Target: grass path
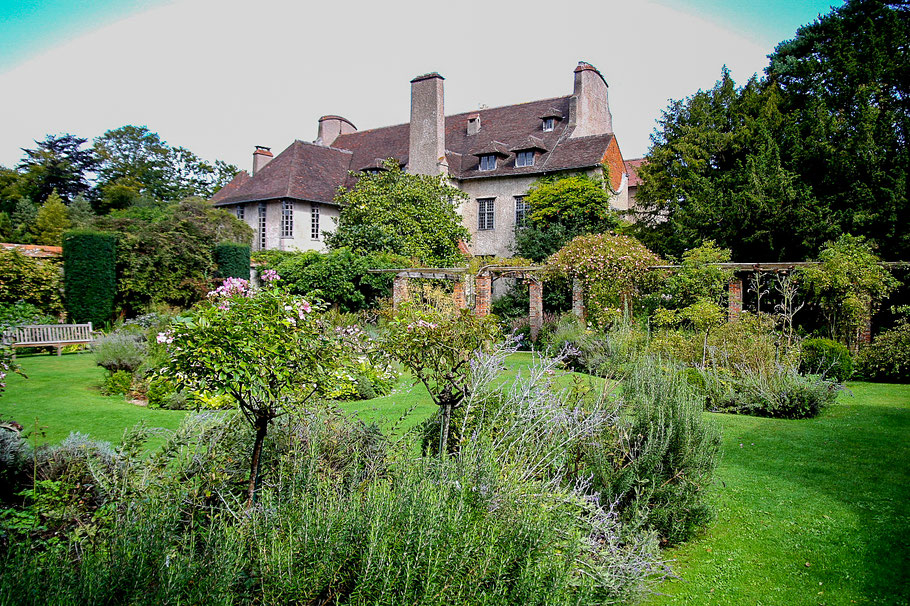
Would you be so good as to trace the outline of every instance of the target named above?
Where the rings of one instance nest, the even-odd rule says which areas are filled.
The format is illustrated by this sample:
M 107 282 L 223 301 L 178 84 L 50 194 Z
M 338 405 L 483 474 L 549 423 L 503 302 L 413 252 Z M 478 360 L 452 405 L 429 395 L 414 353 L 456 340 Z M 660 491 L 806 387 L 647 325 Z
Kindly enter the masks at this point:
M 723 432 L 723 455 L 710 496 L 717 509 L 717 519 L 698 538 L 668 553 L 681 580 L 666 582 L 660 590 L 668 595 L 651 600 L 648 604 L 755 605 L 910 604 L 910 385 L 851 384 L 851 393 L 842 393 L 837 404 L 815 419 L 795 421 L 711 414 Z
M 25 427 L 33 444 L 59 442 L 75 431 L 87 434 L 96 439 L 118 444 L 125 430 L 144 420 L 151 427 L 176 429 L 186 413 L 181 411 L 153 410 L 127 403 L 122 396 L 105 396 L 99 391 L 106 371 L 95 364 L 94 357 L 87 353 L 74 353 L 61 356 L 42 354 L 18 357 L 27 379 L 14 374 L 7 377 L 7 390 L 0 398 L 0 419 L 17 421 Z M 164 442 L 164 437 L 155 436 L 148 443 L 153 449 Z M 34 430 L 36 420 L 41 431 L 36 434 Z

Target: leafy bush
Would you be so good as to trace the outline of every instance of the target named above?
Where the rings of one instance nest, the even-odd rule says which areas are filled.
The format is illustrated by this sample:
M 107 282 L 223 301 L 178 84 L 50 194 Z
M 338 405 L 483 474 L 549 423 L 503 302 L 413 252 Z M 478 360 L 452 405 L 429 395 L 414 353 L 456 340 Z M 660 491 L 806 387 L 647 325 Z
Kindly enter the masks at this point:
M 105 377 L 102 392 L 106 395 L 121 395 L 129 393 L 131 389 L 133 378 L 132 373 L 126 370 L 117 370 Z
M 800 371 L 806 374 L 819 374 L 833 379 L 839 382 L 843 382 L 849 379 L 853 372 L 853 359 L 847 346 L 830 339 L 817 338 L 804 340 L 801 345 L 801 352 Z
M 92 350 L 97 364 L 112 373 L 119 371 L 126 371 L 131 374 L 135 372 L 145 360 L 148 352 L 148 346 L 143 336 L 139 334 L 130 333 L 123 331 L 118 331 L 96 339 L 92 346 Z
M 65 296 L 67 311 L 71 320 L 76 323 L 90 322 L 99 327 L 105 324 L 112 316 L 117 289 L 116 256 L 116 237 L 110 234 L 84 230 L 76 230 L 64 233 L 63 244 Z
M 0 303 L 12 304 L 21 302 L 32 305 L 41 310 L 42 314 L 55 315 L 63 312 L 62 297 L 62 281 L 59 264 L 52 260 L 29 258 L 17 251 L 0 250 Z
M 700 372 L 709 407 L 713 410 L 758 416 L 794 419 L 815 417 L 826 407 L 835 402 L 839 384 L 816 375 L 802 375 L 793 367 L 782 366 L 772 371 L 757 371 L 746 369 L 736 374 L 724 369 L 708 369 Z
M 694 393 L 683 376 L 675 369 L 654 358 L 643 358 L 630 369 L 622 383 L 622 396 L 631 408 L 631 420 L 619 428 L 619 442 L 609 475 L 599 478 L 604 486 L 603 502 L 618 503 L 623 519 L 636 526 L 641 525 L 656 529 L 664 542 L 671 544 L 689 539 L 698 527 L 710 520 L 711 510 L 704 497 L 716 465 L 720 444 L 720 433 L 703 417 L 704 401 Z M 597 465 L 594 472 L 602 474 L 604 467 Z
M 866 379 L 876 381 L 887 381 L 903 383 L 910 383 L 910 321 L 904 320 L 896 327 L 878 335 L 873 342 L 860 350 L 857 359 L 857 374 Z
M 215 263 L 217 267 L 217 271 L 218 277 L 223 278 L 234 277 L 238 278 L 249 279 L 250 275 L 250 246 L 246 244 L 241 244 L 229 242 L 224 242 L 215 246 L 213 253 Z
M 0 303 L 0 332 L 8 328 L 31 324 L 52 324 L 57 323 L 57 318 L 46 314 L 38 307 L 30 303 L 18 302 L 16 303 Z

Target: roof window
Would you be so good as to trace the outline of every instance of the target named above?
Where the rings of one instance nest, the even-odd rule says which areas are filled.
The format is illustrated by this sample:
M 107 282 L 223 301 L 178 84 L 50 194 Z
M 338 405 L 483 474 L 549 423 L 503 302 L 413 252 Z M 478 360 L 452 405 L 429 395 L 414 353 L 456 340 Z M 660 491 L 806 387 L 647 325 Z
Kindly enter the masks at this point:
M 491 171 L 496 169 L 496 154 L 486 154 L 480 156 L 479 171 Z
M 545 132 L 549 132 L 554 130 L 555 126 L 555 119 L 551 117 L 547 117 L 542 119 L 542 130 Z

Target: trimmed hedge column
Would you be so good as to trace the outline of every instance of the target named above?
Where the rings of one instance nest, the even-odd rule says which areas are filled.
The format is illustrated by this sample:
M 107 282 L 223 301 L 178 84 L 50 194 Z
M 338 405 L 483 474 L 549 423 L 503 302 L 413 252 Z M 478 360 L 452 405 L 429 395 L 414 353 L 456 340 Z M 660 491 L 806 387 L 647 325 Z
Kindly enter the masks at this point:
M 117 289 L 116 278 L 116 236 L 108 233 L 86 230 L 78 230 L 65 233 L 63 239 L 64 283 L 64 302 L 71 322 L 78 323 L 92 322 L 94 326 L 101 327 L 112 318 Z
M 246 280 L 250 280 L 250 247 L 248 245 L 226 242 L 218 244 L 214 249 L 213 255 L 218 271 L 218 278 L 242 278 Z

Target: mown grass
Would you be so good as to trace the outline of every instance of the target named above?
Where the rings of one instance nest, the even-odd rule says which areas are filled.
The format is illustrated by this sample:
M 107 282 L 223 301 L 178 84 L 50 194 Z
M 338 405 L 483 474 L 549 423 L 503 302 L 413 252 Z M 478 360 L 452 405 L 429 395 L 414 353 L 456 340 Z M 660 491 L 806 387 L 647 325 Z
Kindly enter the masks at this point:
M 910 439 L 910 386 L 856 383 L 816 419 L 798 421 L 711 414 L 723 433 L 722 458 L 710 496 L 717 513 L 716 520 L 693 541 L 667 552 L 680 579 L 667 582 L 649 604 L 762 605 L 910 604 Z M 7 393 L 0 397 L 0 417 L 32 426 L 35 418 L 44 429 L 40 441 L 57 442 L 74 430 L 100 439 L 118 442 L 124 429 L 144 419 L 152 427 L 176 428 L 185 413 L 144 409 L 125 402 L 123 398 L 101 396 L 99 389 L 104 374 L 89 355 L 70 354 L 59 358 L 47 355 L 20 358 L 29 380 L 11 376 Z M 407 430 L 436 410 L 424 388 L 405 375 L 391 396 L 346 404 L 341 407 L 387 429 Z M 529 353 L 511 355 L 501 380 L 507 382 L 532 361 Z M 411 410 L 401 424 L 394 424 L 407 410 Z
M 723 433 L 723 457 L 710 495 L 718 517 L 698 538 L 668 553 L 680 578 L 661 587 L 667 595 L 653 599 L 649 604 L 765 605 L 910 604 L 910 450 L 910 386 L 857 383 L 839 397 L 837 403 L 814 419 L 796 421 L 713 414 Z
M 0 419 L 14 420 L 24 426 L 32 444 L 60 442 L 74 431 L 90 435 L 94 439 L 118 443 L 124 431 L 142 421 L 155 428 L 176 429 L 186 413 L 182 411 L 154 410 L 128 403 L 123 396 L 103 396 L 100 390 L 106 371 L 96 365 L 93 356 L 88 353 L 72 353 L 61 356 L 42 354 L 17 357 L 27 378 L 16 375 L 8 375 L 7 390 L 0 398 Z M 154 436 L 149 443 L 150 449 L 164 443 L 164 436 Z

